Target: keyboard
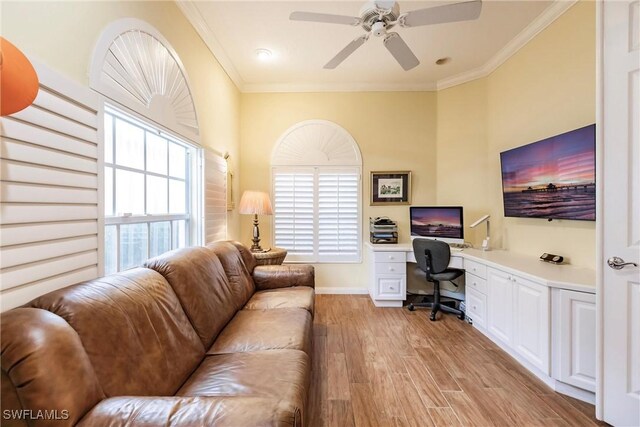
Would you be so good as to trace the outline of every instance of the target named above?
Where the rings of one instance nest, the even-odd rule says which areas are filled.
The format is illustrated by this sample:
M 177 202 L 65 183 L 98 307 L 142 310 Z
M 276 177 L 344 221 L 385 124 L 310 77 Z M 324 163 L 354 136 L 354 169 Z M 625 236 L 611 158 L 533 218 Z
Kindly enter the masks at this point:
M 463 244 L 454 243 L 450 243 L 449 245 L 452 252 L 460 252 L 464 250 L 467 246 Z

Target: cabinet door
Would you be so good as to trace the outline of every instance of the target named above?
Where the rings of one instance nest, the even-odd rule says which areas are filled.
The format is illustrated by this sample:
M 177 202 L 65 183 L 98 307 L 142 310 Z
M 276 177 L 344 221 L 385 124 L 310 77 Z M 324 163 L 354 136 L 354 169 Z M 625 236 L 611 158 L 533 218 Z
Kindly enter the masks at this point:
M 511 276 L 505 272 L 491 268 L 487 271 L 488 292 L 487 299 L 487 328 L 490 334 L 497 338 L 504 343 L 510 346 L 512 342 L 513 332 L 513 293 L 514 283 L 510 280 Z
M 554 343 L 554 377 L 558 380 L 595 393 L 596 359 L 596 345 L 595 338 L 596 318 L 595 295 L 591 294 L 566 290 L 557 290 L 554 299 L 554 312 L 553 317 L 555 338 Z
M 514 348 L 521 356 L 546 374 L 550 376 L 550 303 L 549 288 L 517 276 L 513 276 L 515 296 L 514 307 Z

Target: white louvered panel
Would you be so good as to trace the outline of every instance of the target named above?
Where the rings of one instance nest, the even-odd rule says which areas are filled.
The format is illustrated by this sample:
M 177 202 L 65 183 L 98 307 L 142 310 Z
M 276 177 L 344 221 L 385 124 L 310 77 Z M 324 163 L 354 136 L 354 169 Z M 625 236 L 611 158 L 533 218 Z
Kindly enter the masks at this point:
M 359 245 L 360 241 L 359 230 L 359 174 L 358 170 L 346 171 L 320 172 L 318 178 L 318 252 L 319 260 L 329 262 L 359 261 Z
M 2 247 L 59 239 L 82 236 L 93 235 L 97 235 L 98 231 L 98 225 L 96 220 L 90 220 L 88 221 L 73 221 L 49 223 L 4 225 L 0 230 Z
M 3 137 L 0 142 L 0 155 L 5 159 L 9 159 L 26 163 L 52 167 L 75 171 L 97 174 L 97 164 L 95 159 L 77 156 L 55 150 L 46 150 L 41 147 L 21 142 L 14 141 Z
M 29 263 L 35 262 L 94 249 L 98 246 L 97 236 L 95 235 L 85 237 L 66 239 L 13 246 L 0 248 L 0 268 L 7 268 Z
M 297 261 L 309 260 L 314 253 L 314 237 L 315 233 L 314 226 L 314 172 L 312 168 L 294 171 L 274 170 L 274 210 L 275 216 L 274 220 L 275 246 L 287 248 L 289 260 Z
M 97 158 L 98 153 L 98 149 L 95 144 L 77 139 L 49 130 L 35 127 L 23 122 L 14 119 L 10 116 L 2 119 L 2 135 L 11 139 L 30 143 L 61 151 L 73 153 L 82 156 L 93 158 Z
M 12 204 L 2 203 L 0 209 L 0 213 L 2 224 L 19 224 L 40 222 L 63 221 L 67 221 L 89 219 L 97 219 L 98 215 L 98 210 L 97 205 L 59 205 L 45 204 L 41 205 L 25 204 Z
M 88 90 L 35 62 L 41 88 L 34 105 L 14 115 L 0 119 L 0 229 L 0 273 L 2 310 L 14 307 L 48 291 L 80 281 L 98 277 L 100 243 L 102 237 L 99 193 L 98 188 L 99 176 L 102 172 L 99 164 L 97 103 L 96 97 Z
M 15 162 L 6 159 L 0 160 L 0 181 L 6 181 L 41 184 L 45 184 L 74 187 L 88 188 L 97 189 L 98 178 L 97 175 L 76 172 Z
M 98 262 L 97 251 L 92 250 L 85 252 L 51 259 L 39 262 L 22 265 L 18 267 L 3 269 L 1 288 L 3 291 L 11 288 L 51 277 L 81 268 L 97 265 Z M 74 283 L 66 283 L 69 285 Z
M 30 184 L 6 182 L 0 183 L 0 190 L 3 202 L 65 203 L 73 203 L 94 204 L 98 204 L 98 193 L 96 189 L 51 186 L 42 184 Z
M 95 128 L 83 125 L 77 122 L 70 120 L 47 111 L 36 106 L 32 106 L 13 115 L 13 117 L 29 123 L 55 131 L 78 139 L 97 144 L 97 132 Z
M 93 279 L 98 276 L 98 268 L 94 265 L 54 276 L 43 280 L 30 283 L 24 286 L 15 287 L 2 292 L 2 297 L 0 300 L 0 306 L 2 311 L 18 306 L 34 298 L 35 296 L 50 292 L 65 286 L 71 283 L 77 283 Z M 37 294 L 33 293 L 37 288 Z
M 227 239 L 227 211 L 226 206 L 227 198 L 226 194 L 227 190 L 227 166 L 226 162 L 222 157 L 207 149 L 204 149 L 204 181 L 205 185 L 204 208 L 204 240 L 205 244 L 221 240 Z

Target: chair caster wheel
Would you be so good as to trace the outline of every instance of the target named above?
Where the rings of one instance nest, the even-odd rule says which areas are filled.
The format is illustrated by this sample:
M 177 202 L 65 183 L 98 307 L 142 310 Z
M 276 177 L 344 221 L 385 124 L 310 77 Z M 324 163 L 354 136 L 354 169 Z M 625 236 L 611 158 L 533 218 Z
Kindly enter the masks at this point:
M 465 320 L 465 313 L 462 313 L 457 316 L 460 320 Z
M 409 311 L 415 311 L 415 307 L 411 302 L 407 307 Z
M 429 318 L 430 318 L 431 321 L 436 321 L 436 313 L 432 313 Z

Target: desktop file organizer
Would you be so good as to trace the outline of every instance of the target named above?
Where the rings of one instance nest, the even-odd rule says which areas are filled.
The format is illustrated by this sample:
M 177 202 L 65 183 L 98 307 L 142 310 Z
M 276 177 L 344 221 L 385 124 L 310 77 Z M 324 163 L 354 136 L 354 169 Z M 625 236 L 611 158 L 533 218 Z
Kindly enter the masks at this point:
M 398 234 L 397 223 L 388 219 L 379 220 L 379 219 L 370 218 L 370 242 L 376 244 L 386 243 L 397 244 L 398 242 Z

